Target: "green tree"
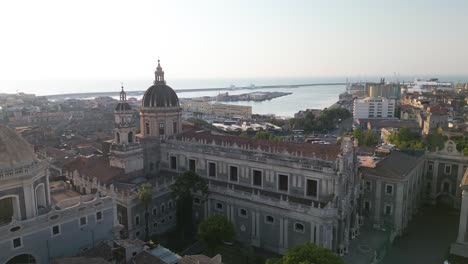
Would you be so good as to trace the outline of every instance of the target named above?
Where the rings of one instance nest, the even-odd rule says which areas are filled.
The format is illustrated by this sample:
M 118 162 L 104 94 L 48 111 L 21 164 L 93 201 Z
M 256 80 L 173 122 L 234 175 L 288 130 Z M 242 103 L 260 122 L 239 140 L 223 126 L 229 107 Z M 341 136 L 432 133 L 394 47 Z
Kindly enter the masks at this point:
M 234 240 L 236 235 L 235 228 L 233 224 L 222 215 L 216 214 L 209 217 L 199 225 L 198 230 L 198 235 L 199 239 L 203 241 L 212 252 L 215 249 L 224 242 L 230 242 Z
M 249 138 L 249 136 L 247 132 L 245 131 L 243 131 L 240 135 L 240 137 L 247 138 Z
M 254 137 L 254 139 L 258 139 L 269 140 L 270 136 L 270 134 L 266 131 L 263 130 L 261 131 L 256 132 L 256 133 Z
M 363 143 L 366 146 L 373 146 L 377 144 L 378 142 L 378 140 L 376 136 L 372 131 L 368 129 L 364 134 Z
M 288 250 L 282 258 L 278 259 L 271 259 L 267 261 L 267 264 L 344 264 L 345 262 L 338 256 L 328 249 L 323 248 L 319 247 L 312 243 L 306 243 L 294 247 Z
M 445 141 L 449 138 L 443 135 L 443 130 L 440 128 L 438 128 L 435 132 L 428 134 L 426 138 L 427 145 L 430 151 L 434 151 L 438 148 L 439 150 L 443 149 Z
M 175 183 L 171 187 L 171 192 L 176 201 L 176 211 L 177 229 L 180 233 L 183 241 L 188 236 L 194 235 L 195 231 L 193 217 L 193 198 L 192 193 L 199 192 L 202 196 L 202 200 L 205 200 L 208 193 L 208 186 L 205 180 L 195 173 L 196 172 L 188 171 L 177 177 Z
M 362 143 L 364 138 L 364 133 L 362 129 L 361 128 L 357 128 L 353 130 L 353 137 L 357 139 L 360 142 L 358 143 Z
M 149 183 L 144 183 L 139 187 L 138 192 L 138 196 L 141 204 L 144 206 L 145 210 L 145 240 L 149 240 L 149 213 L 148 209 L 150 204 L 151 204 L 153 195 L 152 185 Z

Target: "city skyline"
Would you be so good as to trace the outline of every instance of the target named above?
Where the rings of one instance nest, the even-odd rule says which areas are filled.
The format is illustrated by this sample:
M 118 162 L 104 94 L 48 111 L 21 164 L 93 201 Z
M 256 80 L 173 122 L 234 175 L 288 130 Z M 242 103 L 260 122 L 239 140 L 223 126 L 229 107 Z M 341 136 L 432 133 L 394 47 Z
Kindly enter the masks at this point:
M 190 2 L 186 1 L 167 2 L 141 1 L 129 3 L 111 1 L 68 3 L 57 1 L 42 1 L 38 3 L 30 1 L 26 10 L 24 3 L 11 2 L 1 4 L 0 19 L 4 40 L 0 54 L 2 58 L 0 64 L 1 80 L 18 80 L 141 79 L 150 77 L 159 57 L 166 68 L 170 70 L 167 79 L 194 78 L 292 78 L 299 77 L 390 76 L 395 72 L 405 76 L 425 76 L 464 75 L 468 64 L 468 28 L 462 26 L 468 3 L 463 1 L 453 1 L 441 3 L 434 1 L 391 2 L 369 1 L 335 1 L 326 3 L 318 1 L 295 1 L 291 2 L 273 1 L 236 1 L 229 2 L 207 1 Z

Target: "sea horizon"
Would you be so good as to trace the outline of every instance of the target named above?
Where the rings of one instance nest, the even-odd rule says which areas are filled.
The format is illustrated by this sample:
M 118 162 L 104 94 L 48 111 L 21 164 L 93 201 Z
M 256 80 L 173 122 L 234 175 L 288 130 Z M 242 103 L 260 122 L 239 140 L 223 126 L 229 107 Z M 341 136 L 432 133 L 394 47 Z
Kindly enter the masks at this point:
M 437 76 L 433 75 L 403 76 L 385 76 L 381 76 L 323 77 L 287 77 L 269 78 L 265 77 L 255 78 L 169 78 L 166 79 L 168 85 L 175 90 L 188 89 L 215 88 L 227 88 L 233 85 L 237 87 L 245 87 L 253 85 L 257 86 L 272 85 L 290 85 L 305 84 L 328 83 L 363 82 L 378 82 L 382 77 L 388 81 L 393 82 L 397 81 L 404 82 L 411 82 L 416 78 L 424 79 L 437 78 L 441 81 L 448 82 L 468 82 L 468 75 L 451 75 Z M 0 93 L 14 94 L 21 92 L 40 96 L 83 93 L 120 91 L 122 82 L 126 91 L 143 91 L 153 84 L 152 78 L 130 79 L 124 80 L 110 79 L 52 80 L 0 80 Z

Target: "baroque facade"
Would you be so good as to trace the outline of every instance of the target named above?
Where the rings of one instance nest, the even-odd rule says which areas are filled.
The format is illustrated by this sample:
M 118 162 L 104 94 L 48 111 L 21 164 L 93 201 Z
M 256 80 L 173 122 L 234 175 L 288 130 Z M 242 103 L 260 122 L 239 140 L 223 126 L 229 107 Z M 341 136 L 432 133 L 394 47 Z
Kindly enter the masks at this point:
M 49 182 L 48 161 L 39 159 L 35 154 L 31 146 L 15 132 L 4 126 L 0 126 L 0 263 L 50 263 L 51 259 L 62 256 L 77 254 L 81 250 L 94 246 L 98 241 L 114 239 L 114 231 L 117 224 L 115 202 L 111 196 L 88 195 L 84 196 L 76 195 L 72 198 L 66 199 L 71 193 L 65 194 L 56 190 L 52 190 Z
M 282 142 L 277 143 L 216 134 L 209 131 L 182 131 L 181 108 L 177 95 L 166 83 L 163 70 L 158 61 L 154 84 L 145 91 L 140 110 L 140 134 L 135 135 L 135 141 L 128 142 L 117 137 L 126 134 L 118 123 L 127 106 L 115 108 L 116 124 L 115 136 L 107 156 L 86 158 L 82 157 L 68 166 L 67 175 L 75 189 L 83 193 L 115 193 L 119 221 L 124 227 L 122 235 L 132 238 L 143 237 L 145 230 L 145 209 L 138 200 L 138 187 L 147 181 L 153 185 L 153 199 L 148 217 L 150 234 L 161 234 L 175 226 L 175 203 L 170 192 L 170 186 L 180 174 L 190 170 L 205 178 L 209 185 L 209 195 L 207 201 L 194 197 L 194 217 L 198 222 L 212 214 L 223 214 L 236 225 L 238 240 L 283 254 L 287 248 L 306 242 L 313 242 L 341 254 L 346 254 L 350 240 L 358 235 L 362 218 L 357 211 L 360 183 L 356 151 L 357 143 L 346 137 L 340 145 L 310 145 Z M 120 162 L 112 162 L 116 156 L 122 157 Z M 121 97 L 121 104 L 125 104 L 125 96 Z

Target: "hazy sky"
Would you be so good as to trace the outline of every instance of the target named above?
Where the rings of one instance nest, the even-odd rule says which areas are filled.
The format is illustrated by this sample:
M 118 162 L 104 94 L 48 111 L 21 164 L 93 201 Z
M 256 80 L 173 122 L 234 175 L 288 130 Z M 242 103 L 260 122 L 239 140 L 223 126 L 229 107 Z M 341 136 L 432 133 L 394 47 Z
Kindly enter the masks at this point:
M 64 79 L 111 79 L 151 78 L 159 55 L 168 78 L 240 78 L 263 77 L 330 76 L 382 75 L 399 72 L 403 75 L 425 75 L 468 74 L 468 1 L 397 0 L 339 1 L 328 0 L 280 1 L 267 0 L 159 1 L 121 1 L 111 0 L 71 1 L 59 0 L 23 1 L 1 1 L 0 6 L 0 79 L 7 80 Z

